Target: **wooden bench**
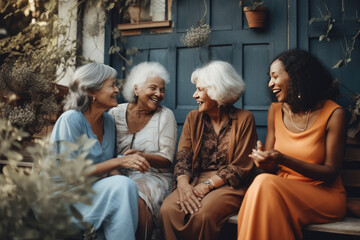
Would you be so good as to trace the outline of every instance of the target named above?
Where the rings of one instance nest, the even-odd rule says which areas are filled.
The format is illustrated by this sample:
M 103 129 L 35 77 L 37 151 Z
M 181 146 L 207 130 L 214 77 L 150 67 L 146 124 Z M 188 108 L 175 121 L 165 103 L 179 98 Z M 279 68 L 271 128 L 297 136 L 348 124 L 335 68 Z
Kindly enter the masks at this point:
M 341 221 L 332 223 L 318 224 L 314 224 L 303 227 L 304 240 L 317 239 L 331 240 L 340 239 L 360 239 L 360 218 L 359 218 L 348 213 L 346 217 Z M 360 141 L 348 138 L 347 141 L 342 173 L 343 183 L 348 195 L 349 199 L 355 200 L 360 202 Z M 233 215 L 228 219 L 228 223 L 234 226 L 237 224 L 237 215 Z M 231 229 L 232 234 L 236 236 L 236 231 Z M 229 226 L 225 226 L 227 232 L 229 230 Z M 227 239 L 235 239 L 235 237 L 231 236 L 232 237 Z

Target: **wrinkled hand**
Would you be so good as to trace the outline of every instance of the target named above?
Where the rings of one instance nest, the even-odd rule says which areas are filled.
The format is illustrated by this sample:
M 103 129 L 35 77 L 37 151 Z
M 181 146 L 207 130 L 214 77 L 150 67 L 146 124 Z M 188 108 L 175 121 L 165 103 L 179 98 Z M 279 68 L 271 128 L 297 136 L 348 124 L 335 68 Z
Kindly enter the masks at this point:
M 125 168 L 134 169 L 139 171 L 143 173 L 147 171 L 149 171 L 150 165 L 148 161 L 142 156 L 138 153 L 133 153 L 119 158 L 120 161 L 122 161 L 122 167 Z M 126 152 L 125 153 L 126 155 Z
M 207 185 L 204 183 L 200 183 L 194 187 L 193 190 L 194 194 L 199 198 L 197 199 L 201 199 L 205 197 L 205 195 L 209 193 L 210 191 L 208 185 Z
M 257 149 L 253 149 L 251 154 L 248 156 L 253 159 L 255 164 L 258 168 L 263 169 L 268 171 L 272 171 L 276 169 L 278 165 L 281 158 L 281 153 L 273 149 L 269 150 L 264 150 L 262 143 L 259 140 L 257 143 Z
M 177 203 L 179 204 L 180 210 L 184 212 L 186 214 L 190 213 L 191 214 L 198 212 L 198 211 L 201 206 L 200 199 L 196 196 L 194 192 L 194 188 L 189 184 L 187 179 L 182 179 L 184 180 L 179 179 L 178 182 L 177 186 L 177 190 L 179 195 L 179 199 Z
M 124 155 L 129 155 L 137 153 L 138 154 L 144 157 L 143 152 L 136 149 L 129 149 L 125 151 Z

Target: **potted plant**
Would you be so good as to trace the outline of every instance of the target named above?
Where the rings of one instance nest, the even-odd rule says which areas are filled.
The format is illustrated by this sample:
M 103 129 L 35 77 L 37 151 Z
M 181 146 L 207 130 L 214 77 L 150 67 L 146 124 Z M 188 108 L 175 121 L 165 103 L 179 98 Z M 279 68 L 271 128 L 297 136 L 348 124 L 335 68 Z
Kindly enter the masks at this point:
M 261 6 L 264 2 L 265 1 L 257 0 L 247 0 L 249 1 L 244 0 L 240 0 L 239 2 L 239 6 L 243 6 L 243 10 L 245 13 L 248 22 L 249 28 L 257 28 L 264 27 L 266 16 L 267 11 L 267 7 L 263 6 Z

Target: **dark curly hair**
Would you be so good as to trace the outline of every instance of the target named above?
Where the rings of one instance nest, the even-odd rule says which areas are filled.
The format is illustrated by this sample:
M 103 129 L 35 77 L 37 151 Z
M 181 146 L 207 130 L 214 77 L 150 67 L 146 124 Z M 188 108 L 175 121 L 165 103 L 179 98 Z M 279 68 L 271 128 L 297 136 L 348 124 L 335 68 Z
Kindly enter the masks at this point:
M 297 49 L 293 49 L 284 52 L 273 59 L 275 60 L 280 60 L 285 68 L 285 71 L 290 75 L 290 83 L 285 100 L 289 105 L 293 113 L 304 112 L 314 108 L 321 101 L 328 99 L 335 100 L 339 94 L 339 88 L 336 80 L 334 80 L 329 71 L 324 67 L 320 61 L 309 53 L 305 51 Z

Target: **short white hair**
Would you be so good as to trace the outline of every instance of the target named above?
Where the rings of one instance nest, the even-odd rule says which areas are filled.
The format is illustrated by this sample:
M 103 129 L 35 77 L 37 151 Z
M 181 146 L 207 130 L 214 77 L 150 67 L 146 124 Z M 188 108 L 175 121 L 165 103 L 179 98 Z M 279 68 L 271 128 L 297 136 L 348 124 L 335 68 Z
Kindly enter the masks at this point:
M 212 61 L 206 65 L 197 69 L 192 73 L 191 78 L 191 82 L 195 85 L 198 81 L 203 85 L 209 97 L 214 100 L 220 105 L 223 106 L 230 105 L 234 103 L 241 97 L 245 90 L 245 84 L 241 77 L 237 73 L 235 69 L 229 63 L 222 61 Z
M 165 84 L 169 83 L 170 81 L 169 75 L 166 69 L 160 63 L 156 62 L 143 62 L 133 67 L 130 72 L 125 82 L 122 93 L 124 97 L 128 102 L 133 103 L 137 101 L 137 98 L 134 91 L 134 86 L 137 85 L 140 89 L 142 86 L 149 77 L 157 77 L 157 76 L 164 80 Z
M 88 90 L 96 91 L 100 90 L 106 80 L 110 78 L 115 78 L 118 72 L 113 68 L 107 65 L 98 63 L 90 63 L 85 65 L 78 68 L 75 72 L 69 84 L 69 93 L 64 102 L 64 111 L 68 110 L 73 109 L 77 110 L 81 112 L 85 112 L 89 107 L 92 99 L 88 94 Z

